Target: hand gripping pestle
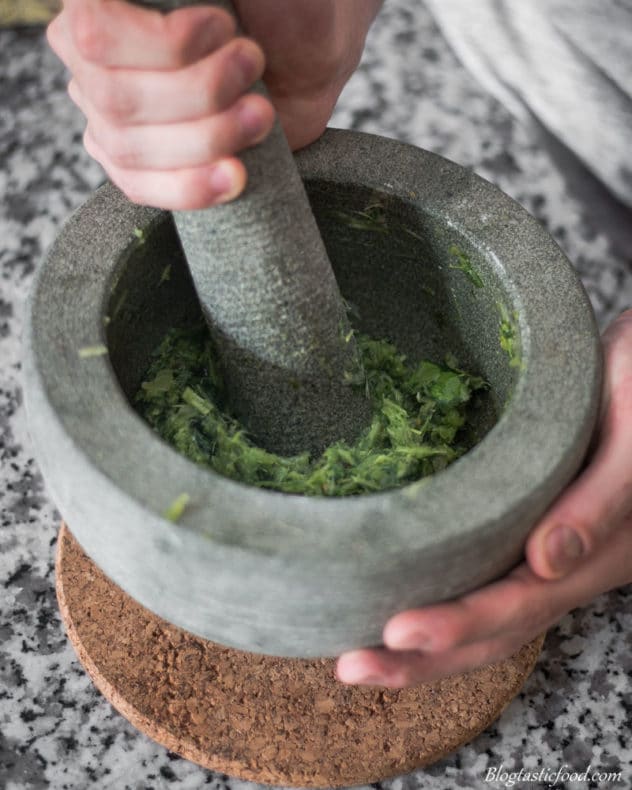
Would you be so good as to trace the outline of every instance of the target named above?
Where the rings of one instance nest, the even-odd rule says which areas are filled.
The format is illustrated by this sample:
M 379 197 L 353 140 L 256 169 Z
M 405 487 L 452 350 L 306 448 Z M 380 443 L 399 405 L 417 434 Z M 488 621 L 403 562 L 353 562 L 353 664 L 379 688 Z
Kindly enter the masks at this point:
M 277 118 L 271 134 L 259 145 L 241 153 L 249 177 L 245 192 L 233 202 L 202 210 L 174 212 L 174 219 L 202 309 L 222 367 L 227 395 L 233 413 L 240 418 L 256 441 L 270 451 L 289 456 L 307 449 L 316 454 L 338 439 L 354 440 L 370 420 L 370 405 L 362 389 L 349 383 L 362 381 L 362 368 L 356 343 L 350 332 L 344 304 L 287 140 Z M 195 3 L 188 0 L 134 0 L 138 4 L 166 12 Z M 235 13 L 229 0 L 216 0 L 212 4 Z M 266 89 L 261 81 L 253 89 L 265 95 Z

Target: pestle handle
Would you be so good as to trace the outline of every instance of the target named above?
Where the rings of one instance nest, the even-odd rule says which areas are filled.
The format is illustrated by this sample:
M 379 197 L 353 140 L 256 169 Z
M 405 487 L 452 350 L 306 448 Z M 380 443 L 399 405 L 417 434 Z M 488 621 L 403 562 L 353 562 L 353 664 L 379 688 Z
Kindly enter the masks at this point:
M 271 134 L 262 143 L 240 154 L 249 175 L 245 193 L 230 203 L 202 210 L 174 212 L 174 217 L 195 287 L 221 362 L 230 407 L 262 446 L 286 456 L 308 449 L 315 453 L 339 439 L 353 440 L 370 419 L 370 406 L 363 394 L 349 385 L 363 375 L 357 347 L 350 333 L 345 308 L 317 226 L 285 135 L 277 118 Z M 139 4 L 165 11 L 196 3 L 179 0 L 135 0 Z M 231 2 L 219 0 L 212 3 L 234 13 Z M 266 89 L 261 81 L 253 89 L 265 95 Z

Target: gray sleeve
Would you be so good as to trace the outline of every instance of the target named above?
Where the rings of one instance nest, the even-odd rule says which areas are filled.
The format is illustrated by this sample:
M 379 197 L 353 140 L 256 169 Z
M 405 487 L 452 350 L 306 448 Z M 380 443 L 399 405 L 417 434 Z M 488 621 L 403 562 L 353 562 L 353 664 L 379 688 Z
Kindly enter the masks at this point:
M 426 0 L 441 30 L 460 59 L 487 89 L 492 93 L 515 115 L 524 120 L 533 120 L 560 141 L 625 204 L 632 207 L 632 0 Z

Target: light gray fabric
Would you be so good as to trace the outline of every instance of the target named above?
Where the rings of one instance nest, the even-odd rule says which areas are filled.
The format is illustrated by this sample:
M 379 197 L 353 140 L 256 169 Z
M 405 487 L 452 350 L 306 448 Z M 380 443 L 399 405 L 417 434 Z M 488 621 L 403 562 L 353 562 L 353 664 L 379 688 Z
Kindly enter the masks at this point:
M 534 121 L 559 141 L 623 203 L 632 207 L 632 0 L 425 0 L 446 38 L 461 60 L 484 85 L 520 119 Z

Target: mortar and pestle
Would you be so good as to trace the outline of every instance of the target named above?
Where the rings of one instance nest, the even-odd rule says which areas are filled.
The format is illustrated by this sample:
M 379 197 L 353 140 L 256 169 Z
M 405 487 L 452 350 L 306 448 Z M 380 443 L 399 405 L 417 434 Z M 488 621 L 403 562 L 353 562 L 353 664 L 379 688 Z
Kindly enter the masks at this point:
M 30 429 L 46 481 L 73 535 L 63 528 L 58 551 L 58 593 L 69 636 L 98 687 L 140 729 L 191 760 L 244 778 L 280 784 L 328 786 L 379 780 L 434 761 L 487 727 L 519 689 L 537 657 L 539 642 L 498 666 L 405 691 L 343 687 L 334 680 L 332 657 L 354 648 L 379 644 L 386 619 L 399 611 L 452 598 L 501 576 L 521 559 L 527 534 L 580 467 L 596 420 L 601 374 L 600 341 L 589 302 L 568 260 L 537 222 L 495 187 L 455 164 L 412 146 L 370 135 L 332 130 L 293 158 L 278 126 L 267 141 L 243 155 L 250 179 L 245 195 L 227 206 L 175 215 L 131 204 L 111 184 L 100 189 L 69 219 L 37 275 L 30 301 L 25 344 L 25 390 Z M 476 414 L 477 445 L 445 471 L 393 491 L 342 498 L 301 497 L 247 486 L 195 465 L 158 438 L 131 405 L 152 352 L 170 327 L 190 325 L 204 313 L 224 368 L 231 407 L 263 445 L 275 451 L 318 450 L 342 435 L 352 439 L 368 420 L 367 402 L 343 382 L 358 363 L 342 297 L 354 306 L 358 328 L 376 337 L 386 337 L 411 358 L 442 360 L 448 352 L 490 383 Z M 359 229 L 343 219 L 379 203 L 388 232 Z M 184 492 L 190 501 L 176 525 L 162 514 Z

